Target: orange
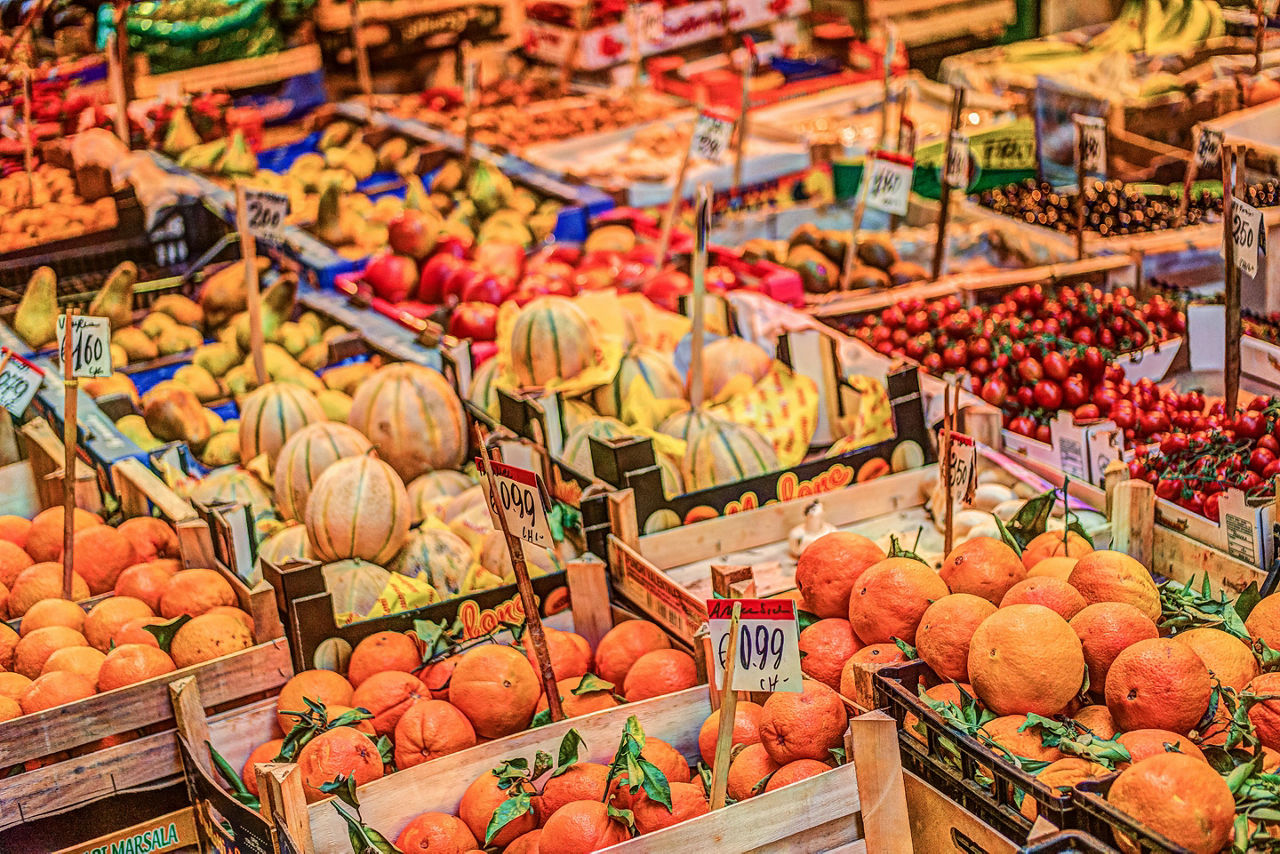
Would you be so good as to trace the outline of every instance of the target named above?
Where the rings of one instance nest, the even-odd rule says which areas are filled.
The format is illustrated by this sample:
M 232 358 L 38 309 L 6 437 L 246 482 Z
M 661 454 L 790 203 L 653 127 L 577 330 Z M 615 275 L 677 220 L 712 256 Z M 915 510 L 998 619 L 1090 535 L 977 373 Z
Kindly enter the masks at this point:
M 400 770 L 476 745 L 475 731 L 468 718 L 446 701 L 424 699 L 413 703 L 400 718 L 394 729 L 395 765 Z
M 1128 647 L 1117 656 L 1107 674 L 1105 690 L 1106 704 L 1121 731 L 1155 728 L 1181 733 L 1189 732 L 1208 710 L 1213 688 L 1208 670 L 1199 657 L 1187 646 L 1164 637 L 1140 641 Z
M 1027 569 L 1014 551 L 1000 540 L 990 537 L 976 537 L 956 546 L 945 558 L 938 574 L 952 592 L 974 594 L 998 605 L 1009 588 L 1026 578 Z
M 925 692 L 925 696 L 933 701 L 952 705 L 960 708 L 965 700 L 962 691 L 976 701 L 972 686 L 966 683 L 947 682 L 928 688 Z M 927 741 L 923 728 L 917 728 L 920 719 L 913 714 L 909 714 L 904 717 L 903 728 L 908 734 L 923 742 Z
M 1077 783 L 1106 776 L 1112 772 L 1104 766 L 1076 757 L 1067 757 L 1053 762 L 1036 773 L 1036 779 L 1043 784 L 1061 793 L 1068 793 Z M 1024 795 L 1020 811 L 1028 820 L 1034 822 L 1038 813 L 1037 802 L 1029 795 Z
M 19 630 L 21 635 L 25 635 L 38 628 L 54 625 L 60 625 L 83 633 L 85 612 L 77 603 L 65 599 L 55 598 L 41 600 L 28 609 L 21 621 Z
M 1245 621 L 1246 628 L 1251 638 L 1265 642 L 1271 649 L 1280 649 L 1280 594 L 1273 593 L 1262 599 L 1255 606 Z
M 193 618 L 178 630 L 170 644 L 170 655 L 178 668 L 183 668 L 215 659 L 253 646 L 253 636 L 240 621 L 224 614 L 203 614 Z
M 258 746 L 251 752 L 242 769 L 241 778 L 248 790 L 257 797 L 259 793 L 257 775 L 255 769 L 255 765 L 273 762 L 283 746 L 283 739 L 276 738 L 268 741 Z
M 11 672 L 0 672 L 0 697 L 5 697 L 10 699 L 19 700 L 32 680 L 20 674 Z
M 0 697 L 0 722 L 9 721 L 21 716 L 23 713 L 19 702 L 7 697 Z
M 1088 604 L 1104 602 L 1119 602 L 1133 605 L 1152 621 L 1159 620 L 1161 613 L 1159 593 L 1148 570 L 1134 558 L 1119 552 L 1102 550 L 1087 553 L 1078 560 L 1068 579 L 1069 583 L 1078 590 Z
M 326 724 L 332 726 L 336 720 L 346 713 L 356 711 L 353 707 L 339 704 L 328 704 L 325 709 Z M 376 737 L 377 734 L 373 727 L 371 719 L 366 718 L 349 725 L 353 726 L 359 731 L 371 737 Z M 368 712 L 362 708 L 361 712 Z
M 428 688 L 433 699 L 447 700 L 449 684 L 458 659 L 451 655 L 424 668 L 418 677 Z
M 0 515 L 0 538 L 25 549 L 32 522 L 24 517 L 12 515 Z
M 1141 825 L 1198 854 L 1212 854 L 1224 848 L 1232 840 L 1235 815 L 1235 801 L 1225 780 L 1206 763 L 1185 755 L 1166 753 L 1149 757 L 1130 766 L 1118 776 L 1108 792 L 1107 799 L 1112 805 L 1136 819 Z M 1117 840 L 1124 851 L 1137 851 L 1136 845 L 1117 832 Z
M 1089 674 L 1090 692 L 1098 696 L 1103 696 L 1107 674 L 1112 663 L 1122 650 L 1137 642 L 1158 637 L 1159 633 L 1156 624 L 1135 607 L 1124 603 L 1107 602 L 1090 605 L 1078 613 L 1069 623 L 1081 642 Z
M 84 676 L 78 673 L 62 671 L 55 671 L 40 676 L 29 685 L 19 703 L 24 714 L 32 714 L 95 695 L 94 685 Z
M 654 832 L 708 813 L 709 806 L 701 785 L 686 783 L 674 783 L 670 785 L 671 810 L 662 804 L 650 799 L 641 792 L 631 806 L 637 832 L 641 834 Z
M 623 694 L 628 702 L 634 702 L 686 689 L 698 684 L 696 666 L 692 656 L 680 650 L 670 649 L 661 649 L 649 652 L 638 658 L 629 671 L 623 685 Z
M 842 696 L 852 699 L 857 698 L 858 672 L 867 670 L 869 665 L 871 669 L 905 663 L 908 659 L 896 644 L 887 644 L 875 644 L 863 647 L 853 654 L 842 670 L 839 692 Z
M 0 583 L 7 588 L 12 587 L 21 571 L 30 566 L 35 562 L 23 549 L 7 540 L 0 539 Z
M 152 617 L 138 618 L 130 621 L 120 628 L 112 638 L 111 643 L 117 647 L 127 644 L 143 644 L 159 648 L 159 644 L 155 636 L 144 628 L 147 626 L 160 625 L 168 621 L 161 617 L 153 616 Z
M 109 652 L 103 662 L 99 672 L 97 684 L 98 690 L 103 692 L 144 681 L 151 678 L 172 672 L 176 669 L 173 661 L 168 654 L 156 647 L 140 644 L 128 644 L 115 648 Z
M 43 510 L 33 519 L 29 528 L 24 549 L 36 562 L 53 562 L 61 559 L 63 548 L 63 540 L 64 514 L 62 505 Z M 94 514 L 76 507 L 73 514 L 73 525 L 75 531 L 102 524 L 102 519 Z
M 1087 606 L 1084 599 L 1074 587 L 1064 580 L 1052 577 L 1029 577 L 1011 587 L 1000 602 L 1000 607 L 1018 604 L 1039 604 L 1049 608 L 1068 621 Z
M 393 671 L 412 673 L 422 665 L 422 655 L 417 642 L 404 632 L 382 631 L 371 634 L 360 641 L 352 651 L 347 670 L 347 677 L 351 684 L 357 687 L 367 678 L 378 672 Z
M 781 765 L 803 758 L 822 760 L 829 758 L 831 749 L 841 747 L 848 722 L 848 714 L 838 694 L 822 683 L 805 679 L 800 693 L 772 693 L 763 705 L 759 723 L 760 741 L 774 761 Z
M 195 618 L 217 605 L 237 606 L 237 602 L 234 591 L 229 582 L 216 570 L 197 568 L 176 572 L 166 586 L 160 601 L 160 614 L 171 619 L 187 613 Z
M 816 621 L 804 629 L 799 636 L 799 647 L 801 654 L 801 670 L 807 676 L 823 683 L 835 690 L 839 689 L 840 676 L 845 663 L 860 646 L 847 619 L 827 618 Z
M 1085 674 L 1085 663 L 1080 641 L 1067 622 L 1050 609 L 1040 605 L 1013 605 L 999 610 L 979 625 L 971 640 L 968 662 L 970 681 L 977 695 L 991 710 L 1000 715 L 1035 713 L 1048 716 L 1061 712 L 1079 692 Z
M 1280 700 L 1266 700 L 1252 706 L 1248 713 L 1248 717 L 1263 745 L 1274 750 L 1280 750 Z M 1251 681 L 1248 687 L 1251 692 L 1261 695 L 1280 695 L 1280 673 L 1272 672 L 1262 674 Z
M 800 759 L 784 765 L 773 774 L 765 788 L 764 792 L 771 792 L 782 787 L 823 773 L 832 769 L 826 763 L 810 759 Z
M 556 681 L 557 691 L 561 699 L 562 708 L 567 717 L 574 717 L 609 708 L 616 708 L 620 704 L 611 690 L 592 690 L 578 694 L 574 694 L 585 677 L 572 677 Z M 543 692 L 539 697 L 535 712 L 540 712 L 548 708 L 547 696 Z
M 544 628 L 547 649 L 556 681 L 585 675 L 592 668 L 592 654 L 590 646 L 585 638 L 575 633 L 562 631 L 550 628 Z M 526 656 L 535 673 L 540 673 L 540 668 L 533 650 L 530 634 L 526 630 L 522 642 Z
M 478 848 L 479 844 L 476 837 L 462 820 L 452 815 L 436 812 L 426 812 L 417 816 L 409 823 L 395 840 L 395 847 L 405 854 L 461 854 Z
M 929 567 L 923 563 L 909 558 L 887 558 L 870 567 L 860 574 L 851 594 L 848 617 L 854 631 L 862 644 L 890 643 L 896 638 L 914 645 L 917 627 L 924 613 L 933 602 L 949 594 L 946 583 Z
M 1078 561 L 1077 557 L 1048 557 L 1038 562 L 1028 570 L 1028 578 L 1041 577 L 1052 577 L 1067 581 L 1072 570 Z
M 671 648 L 671 642 L 666 634 L 657 624 L 644 620 L 626 620 L 607 632 L 600 641 L 595 652 L 595 673 L 605 680 L 621 687 L 631 666 L 644 654 L 655 650 Z
M 629 828 L 609 815 L 606 805 L 600 801 L 582 800 L 567 804 L 556 812 L 548 821 L 538 842 L 538 854 L 584 854 L 611 846 L 627 840 L 630 836 Z
M 669 782 L 676 782 L 687 783 L 692 779 L 689 766 L 683 755 L 667 742 L 658 738 L 647 736 L 640 756 L 656 766 L 662 772 Z
M 1188 647 L 1195 652 L 1212 674 L 1225 686 L 1241 692 L 1249 682 L 1259 674 L 1259 666 L 1249 646 L 1231 634 L 1216 628 L 1201 627 L 1188 630 L 1175 635 L 1171 639 Z
M 746 745 L 733 756 L 730 766 L 727 781 L 727 794 L 739 802 L 760 793 L 753 791 L 765 778 L 779 770 L 782 766 L 769 753 L 761 743 Z
M 303 791 L 309 803 L 329 797 L 319 789 L 324 784 L 342 776 L 353 776 L 358 786 L 382 777 L 384 767 L 376 745 L 366 735 L 351 727 L 339 727 L 321 733 L 304 745 L 297 755 L 297 765 L 302 774 Z
M 1078 558 L 1093 551 L 1093 547 L 1089 541 L 1074 531 L 1066 532 L 1059 531 L 1047 531 L 1034 537 L 1023 550 L 1021 559 L 1029 571 L 1045 559 L 1056 557 Z
M 222 615 L 229 616 L 240 622 L 251 635 L 253 634 L 255 625 L 252 617 L 246 612 L 238 607 L 218 605 L 205 612 L 206 615 Z
M 502 854 L 538 854 L 538 841 L 542 833 L 541 829 L 535 829 L 521 835 L 511 842 L 502 852 Z
M 1104 705 L 1090 705 L 1080 709 L 1071 717 L 1074 721 L 1083 726 L 1099 738 L 1110 739 L 1114 737 L 1118 730 L 1108 708 Z
M 21 636 L 6 624 L 0 622 L 0 673 L 11 669 L 13 662 L 14 651 Z
M 492 772 L 485 772 L 468 786 L 462 796 L 458 809 L 458 815 L 481 843 L 489 847 L 502 848 L 524 834 L 537 829 L 538 823 L 532 808 L 507 824 L 488 841 L 484 836 L 495 811 L 508 797 L 516 795 L 523 784 L 514 785 L 505 790 L 498 788 L 498 779 Z
M 609 769 L 607 765 L 589 762 L 576 762 L 564 773 L 546 780 L 541 795 L 533 798 L 535 811 L 539 824 L 544 825 L 551 816 L 564 806 L 575 801 L 586 800 L 604 801 L 607 788 Z
M 807 546 L 797 561 L 795 577 L 797 585 L 809 610 L 820 618 L 847 617 L 851 594 L 862 573 L 885 558 L 883 550 L 868 538 L 851 532 L 837 531 L 822 536 Z
M 764 709 L 759 704 L 748 701 L 739 701 L 736 707 L 731 742 L 732 746 L 752 744 L 760 741 L 759 727 L 761 714 Z M 698 741 L 699 753 L 703 761 L 710 767 L 713 763 L 721 714 L 719 710 L 714 710 L 699 729 Z
M 105 658 L 104 654 L 98 650 L 87 647 L 65 647 L 54 651 L 45 662 L 40 674 L 56 671 L 74 672 L 84 676 L 93 684 L 97 684 L 99 671 Z
M 76 532 L 74 538 L 73 562 L 74 570 L 84 578 L 92 594 L 99 595 L 112 591 L 120 574 L 127 568 L 139 561 L 129 540 L 115 528 L 104 525 L 95 525 Z
M 398 671 L 384 671 L 368 677 L 354 692 L 351 701 L 352 707 L 365 709 L 373 715 L 372 724 L 377 735 L 391 735 L 404 715 L 414 704 L 427 699 L 429 694 L 425 686 L 414 675 Z
M 525 657 L 510 647 L 493 644 L 487 644 L 472 648 L 461 655 L 450 680 L 448 700 L 468 717 L 480 737 L 496 738 L 525 729 L 530 723 L 541 692 L 540 681 Z
M 163 520 L 149 516 L 140 516 L 125 520 L 116 528 L 130 542 L 138 562 L 146 562 L 164 558 L 176 559 L 180 556 L 177 536 L 172 527 Z
M 1028 720 L 1025 714 L 1014 714 L 995 718 L 983 725 L 981 732 L 1006 751 L 1014 755 L 1027 759 L 1052 762 L 1062 758 L 1064 754 L 1055 747 L 1049 747 L 1044 744 L 1042 730 L 1035 726 L 1022 729 Z
M 63 566 L 59 563 L 35 563 L 22 571 L 13 586 L 9 588 L 8 612 L 10 619 L 24 616 L 31 606 L 44 599 L 62 598 Z M 71 599 L 79 601 L 88 598 L 90 594 L 88 586 L 80 575 L 73 571 Z
M 128 596 L 112 596 L 95 605 L 88 613 L 84 622 L 84 635 L 92 647 L 104 652 L 109 649 L 112 638 L 121 628 L 132 620 L 155 616 L 152 610 L 144 601 Z
M 1129 763 L 1117 763 L 1117 769 L 1121 770 L 1129 765 L 1156 754 L 1168 752 L 1179 752 L 1207 762 L 1206 758 L 1197 745 L 1188 736 L 1161 729 L 1136 729 L 1119 735 L 1117 739 L 1130 753 L 1131 758 Z
M 276 704 L 278 726 L 285 735 L 299 722 L 299 718 L 285 712 L 305 712 L 309 710 L 303 698 L 308 698 L 328 706 L 332 705 L 352 706 L 353 688 L 346 678 L 334 671 L 316 669 L 299 672 L 289 679 L 281 689 Z
M 116 580 L 114 591 L 117 595 L 132 596 L 147 603 L 153 612 L 159 612 L 161 598 L 172 576 L 180 570 L 180 564 L 173 560 L 154 560 L 148 562 L 138 563 L 125 569 Z
M 81 633 L 63 626 L 49 626 L 33 631 L 20 639 L 14 648 L 13 671 L 33 679 L 39 676 L 47 659 L 55 650 L 67 647 L 88 646 L 87 641 Z
M 941 679 L 968 682 L 968 658 L 970 641 L 979 624 L 996 611 L 996 606 L 981 597 L 967 593 L 953 593 L 939 599 L 925 610 L 916 634 L 916 646 L 918 654 Z

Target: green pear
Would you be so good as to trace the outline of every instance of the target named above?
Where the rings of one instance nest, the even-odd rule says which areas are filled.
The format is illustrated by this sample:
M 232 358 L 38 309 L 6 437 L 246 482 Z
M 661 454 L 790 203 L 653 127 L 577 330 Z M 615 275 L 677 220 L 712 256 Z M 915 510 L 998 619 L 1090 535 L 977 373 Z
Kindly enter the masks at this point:
M 326 342 L 317 342 L 306 347 L 297 357 L 298 363 L 305 368 L 314 372 L 319 372 L 327 365 L 329 357 L 329 348 Z
M 116 266 L 109 274 L 102 288 L 91 302 L 87 313 L 92 316 L 109 318 L 111 328 L 115 329 L 127 326 L 132 322 L 133 312 L 133 291 L 138 279 L 138 268 L 132 261 L 126 261 Z
M 338 390 L 325 388 L 316 394 L 316 398 L 330 421 L 346 423 L 349 416 L 353 401 L 350 396 Z
M 299 324 L 294 322 L 285 322 L 280 325 L 278 332 L 279 339 L 281 346 L 293 356 L 297 356 L 308 347 L 308 331 Z
M 167 294 L 158 298 L 151 307 L 152 312 L 168 316 L 180 324 L 197 328 L 204 328 L 204 312 L 200 305 L 188 297 L 178 294 Z
M 56 328 L 58 312 L 56 275 L 48 266 L 35 269 L 29 280 L 14 316 L 13 325 L 15 332 L 34 350 L 56 340 Z
M 156 343 L 161 354 L 169 355 L 193 350 L 203 344 L 203 338 L 199 331 L 191 327 L 175 325 L 162 332 Z
M 237 432 L 222 430 L 211 437 L 205 445 L 200 455 L 201 462 L 212 468 L 238 464 L 240 460 L 239 438 Z
M 157 358 L 160 354 L 157 344 L 138 327 L 128 326 L 117 330 L 112 334 L 111 343 L 123 348 L 130 362 L 147 361 Z
M 214 377 L 224 376 L 229 370 L 241 361 L 243 357 L 241 352 L 235 344 L 220 341 L 203 345 L 196 349 L 192 360 L 193 364 L 198 365 Z
M 155 437 L 164 441 L 184 441 L 198 449 L 211 437 L 212 432 L 204 415 L 204 408 L 191 390 L 178 382 L 168 380 L 160 383 L 145 394 L 142 401 L 143 413 L 147 426 Z
M 223 396 L 221 389 L 217 381 L 208 371 L 196 364 L 182 366 L 174 375 L 173 381 L 182 384 L 192 391 L 202 403 L 218 399 Z
M 201 139 L 191 122 L 185 108 L 180 107 L 173 112 L 161 146 L 161 151 L 171 158 L 178 158 L 186 152 L 201 144 Z
M 169 329 L 177 326 L 176 321 L 167 314 L 153 312 L 147 315 L 138 326 L 152 340 L 159 338 L 162 333 Z
M 120 433 L 144 451 L 150 451 L 164 444 L 153 435 L 142 415 L 131 414 L 123 417 L 116 422 L 115 426 Z
M 224 422 L 220 415 L 207 407 L 204 410 L 204 415 L 212 434 L 215 435 L 223 431 Z

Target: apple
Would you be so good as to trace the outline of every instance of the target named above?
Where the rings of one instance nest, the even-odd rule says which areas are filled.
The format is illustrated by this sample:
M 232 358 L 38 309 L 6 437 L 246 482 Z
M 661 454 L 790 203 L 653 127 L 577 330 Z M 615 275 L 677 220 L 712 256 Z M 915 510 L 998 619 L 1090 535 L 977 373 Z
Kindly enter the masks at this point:
M 466 287 L 471 281 L 483 278 L 485 274 L 475 267 L 467 263 L 461 263 L 443 282 L 442 303 L 448 306 L 452 306 L 462 301 L 462 294 Z
M 431 217 L 420 211 L 408 209 L 392 219 L 388 226 L 388 243 L 394 252 L 421 260 L 431 254 L 437 243 L 439 218 Z
M 693 284 L 689 276 L 680 271 L 669 269 L 660 272 L 642 285 L 641 290 L 644 295 L 658 306 L 673 312 L 679 312 L 679 298 L 684 295 L 692 294 Z
M 524 248 L 519 245 L 489 241 L 480 245 L 475 250 L 475 265 L 486 273 L 512 281 L 516 280 L 522 275 L 524 264 Z
M 423 264 L 419 281 L 417 295 L 418 300 L 429 303 L 440 303 L 444 301 L 444 282 L 453 272 L 463 265 L 463 261 L 457 256 L 444 252 L 437 252 L 434 256 Z
M 650 267 L 657 267 L 657 247 L 651 244 L 641 244 L 636 246 L 623 256 L 626 262 L 635 262 L 642 263 Z
M 471 348 L 473 367 L 478 368 L 497 354 L 497 344 L 493 341 L 473 341 Z
M 511 298 L 521 307 L 537 297 L 548 295 L 573 296 L 575 292 L 572 283 L 567 279 L 547 276 L 546 274 L 535 272 L 526 275 L 516 288 Z
M 583 254 L 578 264 L 579 270 L 595 267 L 606 267 L 612 269 L 615 273 L 622 268 L 623 258 L 620 253 L 609 250 L 597 250 Z
M 540 249 L 529 258 L 527 266 L 531 268 L 547 263 L 554 262 L 566 264 L 572 267 L 577 265 L 581 259 L 582 253 L 579 248 L 562 244 L 551 244 Z
M 408 298 L 415 288 L 418 279 L 417 266 L 413 259 L 406 256 L 384 251 L 377 254 L 369 263 L 364 272 L 364 280 L 370 286 L 374 295 L 390 302 L 399 302 Z
M 497 306 L 510 298 L 515 289 L 512 280 L 482 270 L 481 277 L 473 279 L 464 284 L 460 297 L 461 303 L 487 302 Z
M 483 302 L 462 302 L 455 307 L 450 317 L 448 325 L 448 333 L 458 338 L 469 338 L 475 341 L 493 341 L 496 337 L 496 327 L 499 307 L 491 303 Z
M 436 249 L 438 253 L 447 253 L 459 259 L 467 258 L 473 242 L 455 233 L 441 231 L 439 234 Z

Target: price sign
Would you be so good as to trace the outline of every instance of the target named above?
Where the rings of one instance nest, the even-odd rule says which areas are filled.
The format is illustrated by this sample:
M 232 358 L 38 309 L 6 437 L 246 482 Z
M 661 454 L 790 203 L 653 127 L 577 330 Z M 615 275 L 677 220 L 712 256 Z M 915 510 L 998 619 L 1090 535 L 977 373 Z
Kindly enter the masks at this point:
M 109 376 L 112 372 L 110 349 L 110 327 L 108 318 L 81 315 L 75 315 L 72 321 L 73 334 L 71 349 L 72 372 L 74 377 L 97 378 Z M 57 319 L 58 354 L 65 353 L 66 315 L 59 315 Z
M 944 178 L 947 185 L 953 188 L 963 190 L 969 185 L 969 163 L 970 156 L 967 138 L 959 131 L 952 131 Z
M 911 158 L 874 151 L 869 162 L 868 186 L 866 198 L 866 205 L 871 208 L 904 217 L 907 213 L 912 178 L 913 162 Z
M 662 3 L 643 3 L 635 7 L 636 27 L 642 47 L 652 52 L 665 42 L 665 28 Z
M 716 599 L 707 601 L 708 620 L 717 688 L 722 688 L 729 645 L 729 633 L 734 603 L 741 605 L 736 658 L 731 689 L 737 691 L 801 692 L 803 675 L 800 666 L 795 601 L 790 599 Z
M 43 381 L 43 372 L 26 360 L 6 350 L 0 371 L 0 405 L 13 415 L 21 417 L 33 400 Z
M 733 120 L 707 112 L 699 113 L 691 143 L 693 153 L 701 158 L 715 162 L 721 162 L 725 151 L 730 143 L 734 126 Z
M 948 471 L 953 495 L 968 495 L 972 489 L 976 488 L 977 478 L 977 449 L 973 437 L 951 432 L 950 456 Z
M 523 541 L 542 548 L 555 548 L 547 518 L 547 506 L 545 498 L 545 488 L 535 472 L 495 461 L 490 461 L 494 477 L 491 485 L 488 478 L 481 478 L 480 483 L 488 502 L 495 527 L 500 528 L 505 517 L 507 529 Z M 483 462 L 478 460 L 477 465 L 480 471 L 484 470 Z
M 288 198 L 285 194 L 267 190 L 246 187 L 244 191 L 248 230 L 256 238 L 278 243 L 282 241 L 282 234 L 289 208 Z
M 1232 210 L 1231 235 L 1234 248 L 1235 264 L 1240 271 L 1250 277 L 1257 275 L 1260 257 L 1266 253 L 1265 234 L 1261 211 L 1237 199 L 1232 199 Z
M 1223 135 L 1221 131 L 1201 126 L 1198 129 L 1195 152 L 1195 162 L 1197 169 L 1204 169 L 1217 166 L 1220 162 L 1221 148 L 1223 140 Z
M 1080 135 L 1079 152 L 1085 173 L 1106 175 L 1106 127 L 1103 119 L 1096 117 L 1076 115 L 1074 118 Z

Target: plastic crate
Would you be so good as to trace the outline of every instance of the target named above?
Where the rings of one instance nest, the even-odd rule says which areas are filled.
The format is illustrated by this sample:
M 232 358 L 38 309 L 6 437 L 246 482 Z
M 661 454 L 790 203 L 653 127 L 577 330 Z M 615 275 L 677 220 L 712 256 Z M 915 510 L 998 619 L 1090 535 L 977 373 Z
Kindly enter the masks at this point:
M 1073 827 L 1109 843 L 1116 839 L 1116 833 L 1123 833 L 1134 846 L 1126 846 L 1126 850 L 1139 851 L 1143 854 L 1191 854 L 1190 850 L 1147 828 L 1106 801 L 1106 795 L 1117 774 L 1105 778 L 1086 781 L 1077 785 L 1073 798 L 1077 806 L 1076 822 Z
M 1021 798 L 1032 797 L 1035 801 L 1037 814 L 1058 827 L 1076 829 L 1079 825 L 1079 807 L 1073 798 L 1041 783 L 960 730 L 948 724 L 918 697 L 918 687 L 936 685 L 941 681 L 923 661 L 916 661 L 909 664 L 882 669 L 874 677 L 876 706 L 888 711 L 897 720 L 900 750 L 904 767 L 915 771 L 991 826 L 1015 842 L 1025 840 L 1034 822 L 1020 811 Z M 923 736 L 908 727 L 908 717 L 914 718 L 925 730 Z M 992 779 L 988 785 L 979 777 Z
M 1056 833 L 1040 841 L 1020 849 L 1020 854 L 1117 854 L 1116 849 L 1085 833 L 1078 831 L 1065 831 Z

